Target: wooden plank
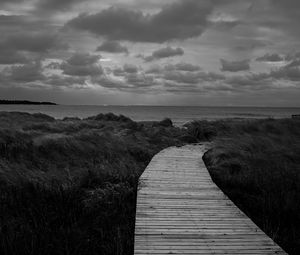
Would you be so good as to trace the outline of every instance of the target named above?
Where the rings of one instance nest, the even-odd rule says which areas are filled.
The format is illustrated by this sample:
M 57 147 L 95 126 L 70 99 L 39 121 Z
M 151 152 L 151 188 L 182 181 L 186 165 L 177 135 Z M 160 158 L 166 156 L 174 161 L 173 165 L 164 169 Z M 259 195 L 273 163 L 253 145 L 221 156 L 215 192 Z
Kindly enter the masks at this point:
M 213 182 L 202 160 L 206 147 L 202 145 L 190 145 L 182 147 L 170 147 L 155 155 L 140 178 L 137 200 L 134 255 L 149 254 L 234 254 L 287 254 L 261 230 L 242 212 L 223 193 Z

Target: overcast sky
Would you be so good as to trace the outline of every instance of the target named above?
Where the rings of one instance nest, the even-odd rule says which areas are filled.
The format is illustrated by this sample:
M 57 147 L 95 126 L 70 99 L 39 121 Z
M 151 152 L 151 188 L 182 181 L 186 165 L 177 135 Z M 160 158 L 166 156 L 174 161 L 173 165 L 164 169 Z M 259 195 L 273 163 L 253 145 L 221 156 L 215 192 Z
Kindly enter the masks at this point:
M 160 105 L 289 106 L 300 106 L 300 0 L 294 0 L 56 0 L 0 0 L 0 99 L 26 99 L 40 101 L 53 101 L 66 104 L 126 104 Z

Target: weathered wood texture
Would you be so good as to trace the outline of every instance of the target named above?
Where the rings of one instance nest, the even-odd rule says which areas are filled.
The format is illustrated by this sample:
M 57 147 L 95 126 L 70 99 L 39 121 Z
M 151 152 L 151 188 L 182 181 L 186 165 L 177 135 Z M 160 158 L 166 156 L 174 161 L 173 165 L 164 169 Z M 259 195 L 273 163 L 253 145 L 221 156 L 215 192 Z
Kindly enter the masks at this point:
M 204 146 L 191 146 L 167 148 L 156 155 L 152 160 L 141 177 L 137 199 L 135 235 L 135 255 L 150 254 L 255 254 L 287 254 L 263 232 L 242 212 L 231 202 L 213 182 L 202 160 L 205 150 Z

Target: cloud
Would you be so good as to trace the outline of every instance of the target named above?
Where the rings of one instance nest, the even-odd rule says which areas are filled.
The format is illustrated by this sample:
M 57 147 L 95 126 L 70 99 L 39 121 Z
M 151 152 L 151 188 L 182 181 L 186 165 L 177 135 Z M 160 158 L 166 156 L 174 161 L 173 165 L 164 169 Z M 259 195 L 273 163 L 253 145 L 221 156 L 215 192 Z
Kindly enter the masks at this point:
M 55 11 L 53 10 L 61 11 L 70 10 L 71 6 L 82 1 L 78 0 L 39 0 L 36 5 L 37 10 L 42 11 L 40 10 L 47 11 Z
M 112 77 L 105 76 L 101 76 L 99 77 L 92 77 L 92 82 L 101 86 L 102 87 L 111 89 L 122 90 L 122 89 L 124 90 L 128 89 L 128 85 L 124 83 L 125 82 L 118 80 L 110 78 Z
M 138 67 L 132 64 L 131 64 L 125 63 L 127 64 L 124 64 L 122 68 L 118 67 L 114 69 L 113 69 L 112 73 L 113 71 L 114 76 L 123 77 L 125 77 L 127 73 L 128 74 L 134 74 L 138 73 Z
M 104 72 L 102 67 L 101 66 L 98 62 L 100 60 L 101 56 L 97 55 L 91 55 L 87 53 L 75 53 L 66 61 L 65 61 L 61 64 L 61 68 L 63 71 L 63 73 L 68 75 L 75 76 L 93 76 L 102 75 Z
M 98 84 L 103 87 L 111 89 L 115 89 L 120 91 L 124 91 L 136 93 L 140 93 L 141 91 L 145 92 L 145 89 L 150 88 L 151 88 L 156 85 L 157 85 L 157 83 L 154 77 L 147 75 L 143 73 L 126 73 L 123 80 L 117 80 L 111 77 L 105 76 L 98 77 L 92 78 L 92 82 Z
M 179 62 L 181 63 L 174 64 L 176 65 L 172 64 L 169 64 L 164 67 L 165 70 L 170 70 L 187 71 L 192 72 L 199 71 L 201 69 L 200 66 L 191 64 L 189 63 Z
M 127 84 L 132 85 L 135 87 L 139 87 L 137 88 L 144 87 L 150 87 L 154 85 L 155 85 L 154 79 L 153 76 L 151 76 L 141 73 L 130 73 L 132 74 L 127 74 L 125 78 Z
M 143 59 L 147 62 L 151 62 L 151 61 L 159 59 L 172 57 L 177 56 L 181 56 L 184 54 L 184 50 L 182 48 L 176 47 L 178 48 L 173 48 L 169 46 L 167 46 L 167 47 L 159 49 L 155 51 L 149 56 L 138 55 L 137 57 L 139 57 Z
M 226 79 L 224 75 L 212 72 L 201 72 L 203 71 L 198 72 L 194 72 L 174 71 L 167 71 L 163 74 L 162 78 L 168 81 L 173 81 L 180 84 L 199 84 L 202 82 L 213 82 Z
M 9 4 L 14 3 L 12 4 L 24 2 L 26 0 L 0 0 L 0 7 L 2 5 Z
M 246 88 L 251 89 L 260 89 L 262 90 L 271 87 L 273 83 L 272 78 L 269 73 L 260 73 L 258 74 L 237 75 L 233 76 L 227 77 L 224 82 L 224 83 L 229 84 L 233 86 L 232 89 L 235 90 L 242 90 Z
M 237 45 L 233 47 L 234 50 L 241 51 L 252 51 L 256 49 L 263 48 L 264 48 L 267 46 L 273 45 L 272 44 L 272 42 L 266 40 L 251 38 L 237 38 L 239 39 L 235 39 L 234 42 Z
M 43 73 L 43 70 L 42 65 L 40 61 L 32 61 L 34 62 L 27 63 L 23 65 L 19 65 L 13 66 L 10 67 L 5 69 L 4 73 L 8 73 L 8 77 L 7 75 L 8 80 L 20 83 L 26 83 L 36 81 L 41 81 L 45 79 L 45 77 Z
M 67 61 L 68 64 L 76 66 L 87 65 L 91 65 L 96 63 L 100 60 L 101 56 L 99 55 L 91 55 L 88 53 L 80 53 L 76 52 L 78 53 L 74 53 Z
M 157 65 L 153 65 L 148 68 L 145 72 L 149 74 L 160 74 L 166 71 L 183 71 L 192 72 L 196 72 L 201 70 L 201 67 L 197 65 L 192 64 L 188 63 L 180 62 L 176 64 L 168 64 L 162 67 L 163 66 Z
M 120 42 L 116 41 L 106 41 L 101 44 L 101 45 L 97 47 L 96 51 L 100 51 L 112 53 L 128 53 L 128 49 L 124 46 L 122 46 Z
M 300 57 L 299 59 L 295 59 L 291 61 L 291 62 L 286 65 L 286 68 L 295 67 L 296 67 L 300 66 Z
M 132 64 L 124 64 L 123 69 L 124 72 L 127 73 L 137 73 L 138 71 L 138 70 L 137 66 L 136 66 Z
M 270 75 L 275 78 L 278 79 L 282 79 L 291 81 L 298 82 L 300 81 L 300 70 L 299 66 L 290 66 L 288 65 L 281 68 L 274 70 L 271 71 Z
M 158 74 L 162 73 L 162 69 L 163 70 L 161 66 L 157 65 L 153 65 L 149 67 L 145 72 L 145 73 L 150 74 Z
M 24 16 L 20 15 L 0 15 L 0 26 L 9 26 L 18 25 L 22 22 L 26 22 L 26 18 Z M 0 2 L 1 4 L 1 0 Z
M 59 62 L 53 62 L 49 63 L 46 67 L 46 68 L 53 69 L 60 69 L 61 67 L 61 63 Z
M 10 51 L 16 50 L 34 52 L 46 52 L 51 49 L 52 50 L 65 50 L 69 47 L 67 44 L 62 42 L 58 36 L 58 35 L 45 32 L 40 33 L 34 32 L 23 32 L 13 35 L 9 36 L 2 41 L 0 41 L 0 50 L 12 50 Z
M 284 58 L 280 56 L 281 55 L 275 53 L 273 54 L 267 54 L 269 53 L 266 54 L 263 56 L 256 58 L 256 61 L 267 62 L 279 62 L 284 60 Z
M 286 55 L 285 60 L 288 61 L 299 59 L 300 59 L 300 52 L 295 52 L 297 53 L 291 54 Z
M 224 12 L 215 12 L 211 15 L 210 15 L 208 19 L 211 25 L 211 27 L 217 30 L 223 31 L 225 30 L 229 30 L 243 23 L 242 21 L 236 18 L 231 15 L 227 14 Z M 214 2 L 215 6 L 219 4 L 216 1 Z
M 250 89 L 261 90 L 271 88 L 281 88 L 279 87 L 285 88 L 289 86 L 297 86 L 297 83 L 294 82 L 300 82 L 300 62 L 298 66 L 291 66 L 287 65 L 283 67 L 277 68 L 269 72 L 263 73 L 253 73 L 245 75 L 239 75 L 227 77 L 224 82 L 228 84 L 233 85 L 233 88 L 241 90 L 246 88 Z M 280 83 L 281 79 L 285 81 L 284 83 Z M 291 81 L 293 83 L 287 83 Z
M 246 59 L 247 60 L 237 61 L 229 61 L 222 59 L 220 59 L 221 65 L 222 65 L 221 70 L 222 71 L 236 72 L 241 71 L 245 71 L 250 70 L 250 66 L 249 64 L 250 60 Z
M 27 57 L 22 53 L 16 51 L 10 50 L 1 50 L 0 48 L 0 64 L 7 64 L 5 65 L 14 64 L 20 64 L 27 63 L 28 61 Z
M 166 5 L 157 13 L 153 14 L 144 14 L 140 11 L 136 11 L 117 7 L 111 7 L 95 14 L 81 14 L 77 17 L 69 21 L 66 26 L 81 30 L 85 30 L 97 35 L 105 37 L 110 40 L 125 40 L 139 42 L 164 42 L 176 39 L 184 40 L 185 39 L 200 36 L 205 30 L 208 25 L 207 18 L 213 8 L 209 0 L 202 1 L 196 0 L 182 0 L 180 1 Z
M 56 75 L 52 75 L 48 77 L 44 80 L 45 84 L 48 84 L 54 87 L 71 87 L 82 88 L 86 87 L 86 77 L 80 77 L 68 76 Z

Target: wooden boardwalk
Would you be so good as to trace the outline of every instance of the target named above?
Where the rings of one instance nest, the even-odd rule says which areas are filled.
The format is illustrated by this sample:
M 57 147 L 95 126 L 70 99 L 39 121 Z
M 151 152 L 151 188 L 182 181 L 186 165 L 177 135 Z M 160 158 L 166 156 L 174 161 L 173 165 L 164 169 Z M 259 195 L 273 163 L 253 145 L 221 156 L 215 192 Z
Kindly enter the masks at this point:
M 202 160 L 202 156 L 205 151 L 204 146 L 190 146 L 178 147 L 170 147 L 157 154 L 152 160 L 141 177 L 137 199 L 134 255 L 151 254 L 248 254 L 287 254 L 276 244 L 227 198 L 213 182 Z

